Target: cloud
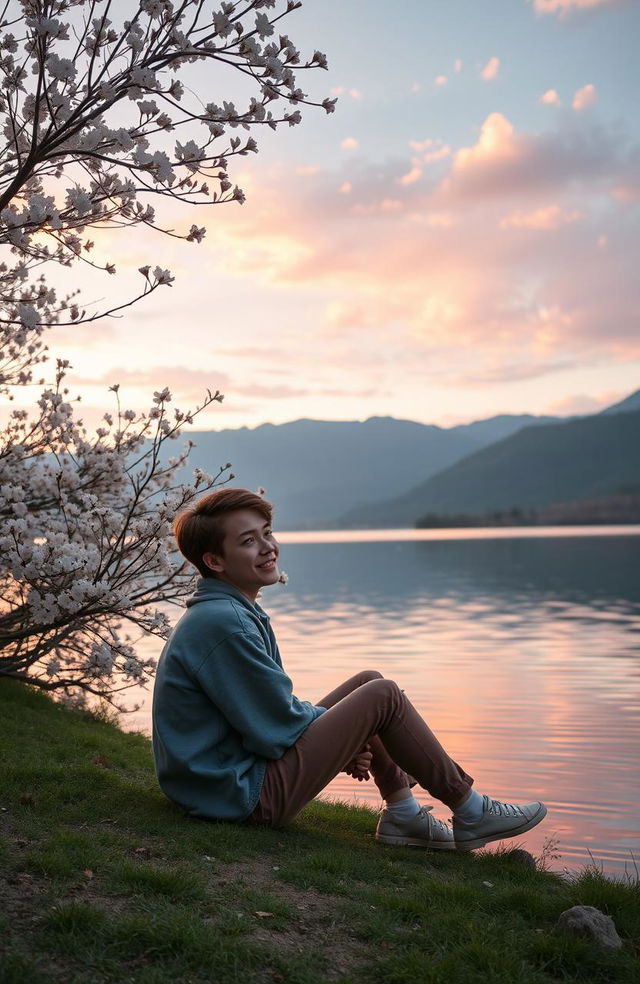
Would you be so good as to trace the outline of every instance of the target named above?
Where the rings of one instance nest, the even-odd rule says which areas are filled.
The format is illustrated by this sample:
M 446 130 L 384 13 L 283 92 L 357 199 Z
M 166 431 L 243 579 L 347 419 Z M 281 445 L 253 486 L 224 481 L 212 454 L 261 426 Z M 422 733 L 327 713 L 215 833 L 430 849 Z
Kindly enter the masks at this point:
M 604 128 L 586 116 L 557 119 L 560 128 L 539 133 L 518 131 L 504 115 L 493 113 L 483 122 L 475 144 L 450 149 L 434 138 L 412 141 L 404 159 L 349 162 L 308 182 L 283 170 L 253 194 L 252 207 L 212 234 L 211 243 L 233 277 L 249 276 L 274 290 L 309 291 L 320 300 L 325 344 L 330 346 L 334 364 L 349 365 L 349 357 L 364 361 L 370 351 L 373 371 L 382 351 L 388 364 L 401 365 L 406 372 L 428 371 L 429 378 L 450 377 L 452 361 L 458 374 L 481 385 L 512 378 L 532 378 L 606 357 L 621 362 L 640 357 L 637 315 L 640 293 L 635 263 L 640 237 L 629 202 L 611 198 L 611 189 L 628 185 L 637 169 L 640 150 L 628 148 L 620 132 Z M 435 153 L 440 159 L 428 165 L 425 160 Z
M 411 169 L 411 170 L 397 179 L 397 183 L 405 186 L 412 184 L 420 179 L 423 173 L 422 168 L 414 164 Z
M 473 368 L 464 373 L 450 372 L 445 377 L 448 385 L 463 387 L 468 386 L 479 388 L 485 387 L 490 388 L 505 381 L 514 382 L 523 382 L 541 377 L 553 372 L 560 372 L 574 368 L 574 362 L 567 360 L 550 361 L 532 358 L 528 356 L 520 361 L 512 361 L 498 357 L 489 358 L 482 368 Z
M 573 109 L 580 111 L 594 104 L 597 99 L 597 92 L 595 86 L 592 84 L 588 84 L 577 90 L 574 96 L 572 105 Z
M 349 150 L 357 149 L 359 146 L 358 140 L 352 137 L 347 137 L 341 141 L 340 145 L 342 149 Z
M 241 384 L 231 375 L 214 371 L 199 370 L 178 366 L 158 365 L 141 369 L 115 367 L 99 377 L 72 375 L 72 385 L 88 387 L 109 387 L 115 382 L 120 383 L 121 392 L 126 403 L 127 392 L 144 390 L 150 396 L 156 389 L 168 386 L 175 398 L 193 403 L 201 401 L 207 389 L 221 391 L 227 396 L 239 396 L 263 399 L 280 399 L 304 396 L 308 390 L 282 384 L 267 386 L 260 384 Z
M 595 187 L 595 183 L 608 177 L 612 163 L 620 156 L 619 135 L 597 126 L 564 125 L 562 130 L 543 133 L 518 133 L 510 121 L 501 113 L 491 113 L 482 124 L 478 140 L 473 146 L 460 148 L 453 156 L 453 166 L 440 187 L 442 199 L 485 199 L 492 196 L 503 197 L 534 194 L 541 191 L 560 188 L 576 182 L 589 183 Z
M 351 183 L 345 180 L 340 186 L 338 190 L 340 194 L 344 194 L 346 195 L 352 193 L 353 187 Z
M 549 407 L 550 412 L 563 416 L 596 414 L 622 400 L 629 394 L 625 391 L 615 390 L 610 390 L 598 396 L 579 394 L 566 396 L 551 403 Z
M 330 91 L 330 95 L 333 97 L 338 97 L 346 94 L 356 101 L 361 101 L 364 99 L 364 95 L 362 91 L 356 88 L 347 88 L 343 86 L 333 86 Z
M 352 206 L 352 213 L 357 216 L 378 215 L 388 215 L 402 211 L 403 207 L 403 201 L 398 198 L 385 197 L 381 200 L 366 204 L 361 204 L 357 203 Z
M 456 59 L 454 63 L 454 71 L 456 74 L 460 73 L 462 69 L 463 63 L 461 59 Z
M 557 204 L 544 206 L 531 211 L 517 211 L 502 219 L 499 224 L 501 229 L 520 228 L 536 230 L 553 230 L 574 222 L 583 217 L 583 213 L 576 209 L 568 210 Z
M 427 164 L 442 160 L 451 155 L 451 148 L 447 145 L 443 145 L 431 151 L 426 152 L 424 155 L 423 160 Z
M 559 14 L 562 16 L 574 10 L 589 9 L 602 6 L 615 4 L 618 0 L 534 0 L 534 8 L 538 13 L 547 14 Z
M 115 323 L 109 319 L 104 318 L 86 326 L 79 324 L 74 324 L 66 326 L 53 326 L 47 333 L 47 344 L 52 351 L 58 352 L 62 349 L 81 347 L 85 344 L 84 332 L 89 331 L 94 343 L 113 340 L 116 335 Z
M 429 164 L 441 160 L 447 157 L 451 154 L 451 149 L 449 145 L 444 145 L 440 139 L 427 138 L 425 141 L 410 141 L 409 146 L 419 156 L 417 160 L 412 159 L 412 165 L 417 167 L 420 163 Z
M 446 76 L 442 75 L 437 75 L 434 80 L 434 84 L 439 87 L 446 85 L 448 80 Z
M 541 97 L 539 101 L 544 104 L 551 105 L 560 105 L 560 98 L 558 92 L 554 89 L 550 89 L 545 91 Z
M 497 161 L 514 160 L 521 156 L 521 144 L 516 136 L 515 129 L 506 117 L 496 112 L 489 115 L 482 125 L 478 141 L 474 146 L 460 149 L 455 156 L 455 169 L 461 171 L 481 166 L 487 162 L 493 163 Z
M 494 56 L 490 58 L 484 67 L 481 72 L 481 78 L 486 81 L 492 80 L 498 77 L 500 66 L 500 59 Z

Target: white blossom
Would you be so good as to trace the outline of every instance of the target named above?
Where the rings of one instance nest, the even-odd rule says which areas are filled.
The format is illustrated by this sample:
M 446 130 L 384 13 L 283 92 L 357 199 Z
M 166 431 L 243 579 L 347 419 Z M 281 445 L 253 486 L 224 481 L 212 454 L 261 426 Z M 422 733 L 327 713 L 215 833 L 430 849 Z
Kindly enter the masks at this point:
M 67 204 L 79 214 L 84 214 L 92 211 L 93 205 L 92 201 L 85 189 L 79 188 L 67 189 Z
M 216 33 L 221 37 L 226 38 L 232 31 L 233 27 L 231 22 L 227 15 L 224 12 L 220 11 L 213 14 L 213 22 Z
M 274 32 L 274 28 L 269 19 L 268 15 L 260 13 L 256 15 L 255 24 L 255 29 L 261 39 L 271 36 Z
M 61 58 L 52 52 L 46 59 L 46 67 L 49 74 L 52 78 L 62 81 L 68 81 L 74 79 L 77 73 L 77 69 L 72 59 Z
M 25 328 L 34 328 L 39 322 L 39 317 L 37 312 L 33 305 L 25 303 L 19 303 L 19 317 L 20 321 Z
M 137 103 L 141 115 L 154 115 L 159 112 L 159 108 L 157 104 L 154 100 L 144 100 Z
M 177 555 L 170 528 L 176 513 L 196 494 L 232 477 L 228 464 L 213 474 L 198 470 L 188 486 L 177 479 L 192 442 L 169 456 L 167 448 L 205 407 L 224 398 L 210 392 L 196 409 L 174 409 L 169 388 L 158 385 L 144 414 L 127 408 L 117 382 L 110 387 L 114 405 L 91 435 L 76 417 L 76 401 L 64 386 L 68 361 L 47 365 L 47 329 L 56 324 L 74 324 L 74 332 L 173 282 L 173 274 L 153 261 L 140 265 L 139 293 L 120 305 L 107 297 L 102 307 L 85 306 L 77 290 L 63 293 L 48 272 L 84 261 L 114 277 L 117 266 L 100 252 L 105 240 L 94 229 L 146 226 L 201 243 L 206 228 L 190 221 L 179 229 L 165 229 L 154 206 L 159 196 L 199 206 L 245 201 L 230 175 L 235 158 L 258 150 L 254 136 L 228 138 L 229 131 L 297 124 L 300 110 L 276 112 L 274 106 L 311 104 L 294 80 L 300 53 L 286 35 L 275 37 L 274 25 L 297 6 L 287 0 L 223 0 L 215 11 L 195 0 L 140 0 L 130 20 L 122 20 L 121 5 L 97 5 L 87 0 L 62 0 L 48 7 L 31 0 L 7 0 L 0 29 L 0 312 L 0 396 L 11 397 L 16 386 L 36 394 L 31 409 L 6 410 L 0 430 L 0 595 L 4 601 L 0 632 L 0 672 L 56 691 L 67 701 L 81 702 L 85 689 L 115 701 L 118 688 L 146 681 L 154 665 L 136 652 L 137 639 L 145 632 L 166 638 L 170 625 L 162 606 L 184 597 L 192 583 L 192 571 Z M 193 62 L 216 67 L 216 103 L 182 70 Z M 326 68 L 326 59 L 317 52 L 303 68 Z M 165 133 L 175 130 L 180 138 L 172 152 Z M 330 113 L 336 101 L 326 99 L 321 105 Z
M 159 19 L 166 7 L 168 6 L 165 0 L 141 0 L 139 7 L 153 19 Z

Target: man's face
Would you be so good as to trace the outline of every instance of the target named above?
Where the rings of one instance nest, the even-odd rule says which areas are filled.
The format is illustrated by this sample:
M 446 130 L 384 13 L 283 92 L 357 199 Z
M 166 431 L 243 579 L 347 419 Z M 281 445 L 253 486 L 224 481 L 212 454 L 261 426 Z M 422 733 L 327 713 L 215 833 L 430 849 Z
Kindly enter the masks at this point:
M 225 532 L 222 554 L 205 553 L 203 557 L 204 561 L 217 577 L 234 586 L 253 602 L 262 587 L 277 582 L 280 576 L 278 565 L 279 547 L 273 535 L 269 522 L 255 509 L 241 509 L 228 514 L 223 521 Z

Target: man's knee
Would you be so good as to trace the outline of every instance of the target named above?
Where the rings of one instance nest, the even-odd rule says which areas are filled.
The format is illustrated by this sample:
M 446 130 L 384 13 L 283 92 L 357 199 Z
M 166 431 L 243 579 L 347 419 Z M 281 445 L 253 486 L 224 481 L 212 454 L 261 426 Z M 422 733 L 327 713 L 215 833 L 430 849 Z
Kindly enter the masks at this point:
M 379 671 L 375 670 L 364 670 L 360 675 L 362 683 L 361 685 L 370 682 L 374 680 L 379 680 L 383 679 L 383 675 Z
M 366 685 L 368 691 L 375 694 L 376 698 L 383 701 L 389 700 L 396 703 L 402 700 L 403 694 L 398 684 L 394 681 L 389 679 L 384 678 L 379 674 L 377 674 L 369 680 Z

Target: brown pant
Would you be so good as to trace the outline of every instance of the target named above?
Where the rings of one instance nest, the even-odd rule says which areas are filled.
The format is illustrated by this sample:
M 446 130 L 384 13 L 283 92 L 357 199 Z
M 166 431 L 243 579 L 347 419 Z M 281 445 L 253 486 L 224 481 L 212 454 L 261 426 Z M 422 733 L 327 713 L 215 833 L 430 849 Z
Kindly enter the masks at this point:
M 452 760 L 395 682 L 385 679 L 377 671 L 362 671 L 316 703 L 329 709 L 313 722 L 279 760 L 268 761 L 260 800 L 250 820 L 278 827 L 290 822 L 345 766 L 367 743 L 372 751 L 371 773 L 383 799 L 398 790 L 415 784 L 415 780 L 433 796 L 453 809 L 465 799 L 473 782 L 460 766 Z

